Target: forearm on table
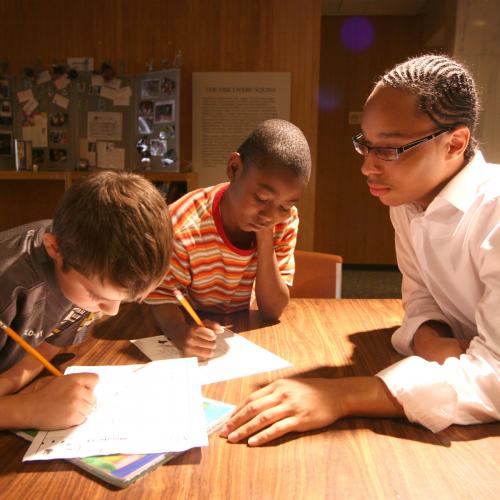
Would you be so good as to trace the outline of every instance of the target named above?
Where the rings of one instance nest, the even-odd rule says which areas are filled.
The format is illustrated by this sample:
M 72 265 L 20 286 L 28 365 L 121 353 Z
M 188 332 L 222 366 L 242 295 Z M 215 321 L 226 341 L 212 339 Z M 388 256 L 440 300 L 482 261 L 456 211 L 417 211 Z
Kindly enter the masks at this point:
M 18 429 L 26 426 L 23 419 L 23 404 L 24 398 L 20 395 L 10 395 L 6 396 L 0 396 L 0 429 Z
M 348 417 L 362 416 L 373 417 L 395 417 L 404 416 L 404 410 L 395 397 L 393 397 L 385 383 L 378 377 L 370 376 L 372 377 L 351 377 L 331 380 L 334 386 L 333 391 L 333 396 L 338 396 L 342 397 L 342 417 Z
M 0 374 L 0 396 L 15 393 L 30 383 L 43 371 L 44 367 L 39 361 L 27 353 L 17 364 Z M 51 360 L 55 355 L 59 353 L 61 349 L 44 341 L 40 346 L 37 346 L 37 350 L 46 360 Z

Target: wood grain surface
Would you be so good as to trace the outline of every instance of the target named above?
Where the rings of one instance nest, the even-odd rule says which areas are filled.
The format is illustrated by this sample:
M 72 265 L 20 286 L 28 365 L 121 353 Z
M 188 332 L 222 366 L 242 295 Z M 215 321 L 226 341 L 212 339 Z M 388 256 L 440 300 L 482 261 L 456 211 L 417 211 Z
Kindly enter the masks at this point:
M 7 432 L 0 432 L 0 496 L 1 500 L 36 499 L 232 499 L 383 499 L 496 498 L 500 485 L 499 423 L 464 427 L 454 426 L 436 435 L 425 429 L 402 420 L 354 418 L 341 421 L 321 431 L 288 435 L 262 448 L 250 448 L 243 444 L 230 444 L 216 435 L 210 436 L 208 448 L 191 450 L 152 472 L 125 490 L 116 490 L 63 460 L 22 464 L 21 460 L 28 446 L 24 440 Z M 247 338 L 291 361 L 295 368 L 213 384 L 202 388 L 205 396 L 237 404 L 252 390 L 279 377 L 304 372 L 311 375 L 335 376 L 372 374 L 401 358 L 390 346 L 390 335 L 402 318 L 401 302 L 395 299 L 374 300 L 292 299 L 279 324 L 267 325 L 262 323 L 256 311 L 227 316 L 224 321 Z M 119 364 L 147 362 L 147 359 L 126 340 L 158 334 L 144 305 L 125 305 L 117 317 L 109 319 L 96 327 L 92 338 L 71 351 L 81 356 L 78 364 Z

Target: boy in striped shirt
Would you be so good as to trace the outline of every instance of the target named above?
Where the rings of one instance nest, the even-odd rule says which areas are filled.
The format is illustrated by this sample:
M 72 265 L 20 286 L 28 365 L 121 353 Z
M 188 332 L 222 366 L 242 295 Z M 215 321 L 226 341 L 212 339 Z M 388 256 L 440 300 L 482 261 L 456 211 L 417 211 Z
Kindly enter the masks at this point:
M 153 314 L 162 332 L 167 336 L 187 355 L 206 359 L 212 357 L 215 347 L 216 334 L 224 331 L 220 325 L 204 319 L 204 327 L 188 324 L 174 296 L 174 289 L 187 295 L 194 308 L 205 312 L 228 313 L 248 309 L 254 298 L 263 317 L 268 320 L 277 320 L 289 301 L 288 287 L 292 285 L 295 267 L 293 254 L 296 242 L 299 221 L 296 205 L 310 178 L 311 160 L 308 143 L 300 129 L 285 120 L 273 119 L 261 123 L 229 158 L 227 166 L 228 182 L 190 192 L 169 206 L 174 230 L 174 250 L 170 268 L 161 286 L 149 296 L 147 302 L 152 305 Z

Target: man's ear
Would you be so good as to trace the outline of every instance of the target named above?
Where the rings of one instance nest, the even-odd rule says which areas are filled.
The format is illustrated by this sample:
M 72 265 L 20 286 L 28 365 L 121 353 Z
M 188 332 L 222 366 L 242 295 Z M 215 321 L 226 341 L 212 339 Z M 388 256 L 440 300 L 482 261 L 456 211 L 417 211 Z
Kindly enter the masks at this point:
M 462 125 L 457 127 L 451 131 L 447 146 L 448 147 L 447 154 L 450 159 L 458 157 L 462 155 L 467 147 L 471 138 L 470 129 L 466 126 Z
M 43 243 L 48 254 L 54 261 L 62 263 L 62 257 L 59 251 L 58 243 L 57 238 L 54 234 L 48 232 L 43 235 Z
M 244 168 L 240 154 L 236 152 L 232 152 L 230 156 L 227 165 L 227 175 L 230 182 L 233 182 L 237 177 L 237 176 L 242 174 Z

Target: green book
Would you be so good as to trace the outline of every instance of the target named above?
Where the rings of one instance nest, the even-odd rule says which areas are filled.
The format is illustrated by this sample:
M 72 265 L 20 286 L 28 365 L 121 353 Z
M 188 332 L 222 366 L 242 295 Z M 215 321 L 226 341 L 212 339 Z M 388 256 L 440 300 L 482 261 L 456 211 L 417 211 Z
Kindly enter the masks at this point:
M 70 462 L 112 485 L 122 488 L 126 487 L 155 468 L 184 452 L 161 453 L 138 455 L 132 455 L 120 454 L 67 459 Z M 203 405 L 208 434 L 212 433 L 221 427 L 236 406 L 207 398 L 203 398 Z M 30 441 L 34 440 L 37 430 L 24 430 L 14 432 L 18 435 Z

